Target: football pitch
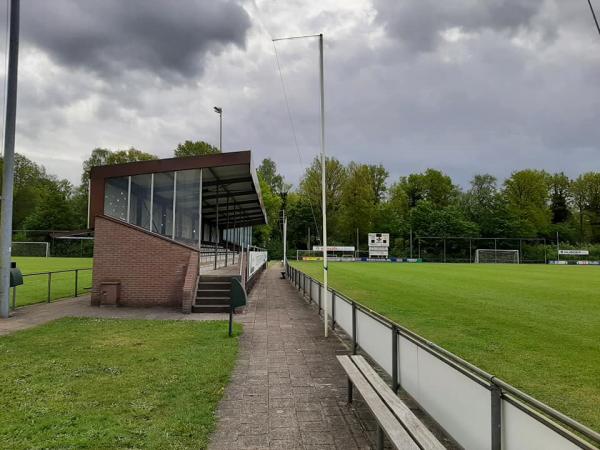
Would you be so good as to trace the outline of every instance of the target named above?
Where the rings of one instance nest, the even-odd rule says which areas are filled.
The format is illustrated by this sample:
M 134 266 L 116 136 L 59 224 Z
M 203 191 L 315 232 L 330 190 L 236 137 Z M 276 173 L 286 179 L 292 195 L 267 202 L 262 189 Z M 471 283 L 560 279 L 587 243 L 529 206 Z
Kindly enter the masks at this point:
M 442 264 L 342 263 L 329 264 L 329 283 L 333 288 L 428 339 L 594 429 L 600 429 L 600 306 L 600 267 L 585 266 Z M 322 280 L 322 262 L 291 262 L 293 266 L 318 279 Z
M 47 301 L 48 297 L 48 277 L 47 272 L 65 271 L 92 268 L 93 258 L 19 257 L 13 257 L 12 259 L 20 269 L 23 275 L 39 273 L 39 275 L 24 276 L 24 284 L 17 288 L 16 307 Z M 63 272 L 51 274 L 51 283 L 50 296 L 51 300 L 75 296 L 75 272 Z M 82 270 L 78 272 L 77 294 L 80 295 L 87 292 L 91 286 L 92 270 Z M 12 304 L 12 291 L 11 293 L 11 306 Z

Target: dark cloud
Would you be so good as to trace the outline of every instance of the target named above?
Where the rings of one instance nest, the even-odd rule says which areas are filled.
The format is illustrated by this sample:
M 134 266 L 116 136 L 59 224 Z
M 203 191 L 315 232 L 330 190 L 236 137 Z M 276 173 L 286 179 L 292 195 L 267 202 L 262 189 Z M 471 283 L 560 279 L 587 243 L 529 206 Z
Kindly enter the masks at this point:
M 475 0 L 457 0 L 447 1 L 425 0 L 405 0 L 399 1 L 375 0 L 374 5 L 377 11 L 377 20 L 384 24 L 389 34 L 398 37 L 411 49 L 417 51 L 430 51 L 435 49 L 441 37 L 441 33 L 452 28 L 459 27 L 466 32 L 480 31 L 488 29 L 513 33 L 528 25 L 544 4 L 544 0 L 489 0 L 485 1 Z
M 326 128 L 327 153 L 342 160 L 385 164 L 393 178 L 433 166 L 445 171 L 464 187 L 474 173 L 489 172 L 501 178 L 527 166 L 571 174 L 600 168 L 600 129 L 597 125 L 600 97 L 600 43 L 586 3 L 557 0 L 466 1 L 398 0 L 243 0 L 243 6 L 217 0 L 204 3 L 185 0 L 30 0 L 22 2 L 23 14 L 17 147 L 56 174 L 78 181 L 82 161 L 93 147 L 124 148 L 132 146 L 167 157 L 179 141 L 195 138 L 218 144 L 218 119 L 212 109 L 215 104 L 224 107 L 224 150 L 252 148 L 257 165 L 263 157 L 272 157 L 289 180 L 296 183 L 303 170 L 296 152 L 270 36 L 323 32 L 325 36 Z M 280 41 L 277 46 L 304 166 L 319 152 L 319 112 L 317 40 Z M 449 40 L 446 32 L 454 27 L 467 34 Z
M 22 39 L 47 53 L 59 63 L 68 67 L 93 71 L 103 78 L 112 78 L 133 70 L 147 71 L 160 78 L 172 81 L 198 77 L 204 70 L 205 58 L 208 53 L 219 53 L 229 43 L 243 48 L 251 20 L 244 8 L 234 1 L 194 0 L 161 1 L 133 0 L 53 0 L 22 2 Z

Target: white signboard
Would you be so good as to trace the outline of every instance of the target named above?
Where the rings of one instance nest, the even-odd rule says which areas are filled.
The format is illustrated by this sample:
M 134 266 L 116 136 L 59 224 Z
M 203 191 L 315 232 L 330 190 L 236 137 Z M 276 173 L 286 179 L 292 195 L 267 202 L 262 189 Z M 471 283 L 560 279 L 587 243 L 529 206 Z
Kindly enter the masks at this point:
M 356 247 L 352 246 L 327 246 L 327 251 L 329 252 L 333 252 L 337 251 L 342 252 L 354 252 Z M 317 245 L 313 246 L 313 251 L 323 251 L 323 246 L 315 246 Z
M 369 258 L 376 257 L 388 257 L 389 239 L 389 233 L 369 233 L 368 236 L 369 254 Z
M 389 247 L 389 233 L 368 233 L 368 243 L 369 247 L 385 247 L 385 248 Z
M 559 254 L 562 255 L 589 255 L 589 251 L 587 250 L 559 250 Z

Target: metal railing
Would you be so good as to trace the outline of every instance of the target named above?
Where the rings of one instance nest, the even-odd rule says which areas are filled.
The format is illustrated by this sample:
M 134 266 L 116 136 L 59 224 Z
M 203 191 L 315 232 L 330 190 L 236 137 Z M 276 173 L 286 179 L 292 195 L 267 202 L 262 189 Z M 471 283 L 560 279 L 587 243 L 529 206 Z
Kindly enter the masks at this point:
M 464 402 L 475 412 L 482 411 L 488 419 L 489 435 L 487 439 L 479 434 L 479 442 L 485 442 L 485 446 L 479 447 L 494 450 L 522 448 L 521 443 L 532 437 L 542 443 L 540 448 L 580 448 L 588 450 L 597 450 L 600 443 L 600 434 L 474 365 L 332 288 L 328 288 L 327 300 L 330 304 L 329 313 L 332 328 L 340 327 L 351 338 L 353 354 L 357 352 L 359 348 L 381 367 L 392 378 L 392 388 L 397 392 L 401 387 L 464 448 L 479 448 L 473 445 L 472 434 L 477 434 L 468 428 L 477 426 L 467 420 L 457 426 L 456 415 L 467 415 L 466 411 L 453 410 L 449 415 L 439 403 L 449 402 L 438 396 L 433 399 L 413 386 L 404 386 L 400 378 L 400 371 L 417 378 L 425 377 L 430 384 L 450 390 L 454 387 L 457 392 L 466 389 L 473 391 L 479 386 L 488 392 L 489 397 L 472 395 Z M 288 264 L 285 272 L 293 285 L 322 311 L 323 284 Z M 439 373 L 419 373 L 420 368 L 406 367 L 406 355 L 401 352 L 401 346 L 406 351 L 411 346 L 424 351 L 437 361 Z M 452 376 L 444 378 L 449 372 L 467 377 L 451 381 Z M 370 325 L 370 332 L 361 337 L 359 324 L 366 330 Z M 345 316 L 339 311 L 343 307 L 350 314 Z M 377 327 L 367 324 L 368 319 L 375 321 Z M 526 421 L 528 416 L 534 421 Z
M 91 275 L 89 279 L 90 286 L 82 286 L 88 277 L 83 280 L 80 272 L 87 272 L 92 270 L 92 268 L 79 268 L 73 269 L 44 272 L 38 272 L 23 274 L 23 285 L 17 286 L 12 288 L 12 309 L 16 309 L 19 306 L 24 306 L 32 304 L 45 302 L 49 303 L 54 300 L 66 298 L 76 297 L 88 291 L 91 286 Z M 17 305 L 20 299 L 22 304 Z M 72 273 L 74 276 L 67 276 Z

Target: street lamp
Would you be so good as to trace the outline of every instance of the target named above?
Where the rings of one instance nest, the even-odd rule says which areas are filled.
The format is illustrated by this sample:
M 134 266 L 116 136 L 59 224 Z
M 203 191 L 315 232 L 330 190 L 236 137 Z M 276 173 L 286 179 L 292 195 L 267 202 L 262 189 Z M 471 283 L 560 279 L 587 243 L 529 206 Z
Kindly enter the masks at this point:
M 219 133 L 219 150 L 222 154 L 222 108 L 217 106 L 215 106 L 214 109 L 215 112 L 219 114 L 220 117 L 219 122 L 220 126 Z

